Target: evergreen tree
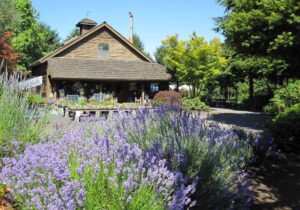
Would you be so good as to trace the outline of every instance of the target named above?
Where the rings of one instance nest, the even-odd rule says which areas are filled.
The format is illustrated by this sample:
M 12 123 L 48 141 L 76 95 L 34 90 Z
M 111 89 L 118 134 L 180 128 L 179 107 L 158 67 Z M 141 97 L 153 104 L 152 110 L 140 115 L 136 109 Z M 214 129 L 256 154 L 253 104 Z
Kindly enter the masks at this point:
M 75 27 L 69 34 L 65 40 L 64 42 L 66 42 L 75 37 L 80 35 L 80 31 L 78 27 Z
M 217 31 L 221 32 L 226 37 L 225 44 L 234 52 L 232 55 L 232 69 L 234 74 L 243 77 L 247 77 L 249 85 L 249 94 L 250 104 L 254 105 L 254 81 L 257 79 L 267 79 L 268 83 L 276 85 L 280 85 L 292 78 L 296 78 L 300 77 L 300 20 L 300 2 L 296 0 L 245 0 L 241 1 L 237 0 L 219 0 L 220 3 L 226 7 L 226 15 L 217 19 Z

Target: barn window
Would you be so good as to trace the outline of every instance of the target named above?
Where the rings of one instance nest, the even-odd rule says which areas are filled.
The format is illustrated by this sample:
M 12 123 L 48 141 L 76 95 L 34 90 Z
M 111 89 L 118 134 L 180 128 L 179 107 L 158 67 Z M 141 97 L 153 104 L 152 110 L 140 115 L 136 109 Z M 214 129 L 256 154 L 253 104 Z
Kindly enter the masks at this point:
M 108 60 L 109 58 L 109 47 L 107 43 L 100 43 L 98 47 L 99 54 L 99 58 L 103 60 Z

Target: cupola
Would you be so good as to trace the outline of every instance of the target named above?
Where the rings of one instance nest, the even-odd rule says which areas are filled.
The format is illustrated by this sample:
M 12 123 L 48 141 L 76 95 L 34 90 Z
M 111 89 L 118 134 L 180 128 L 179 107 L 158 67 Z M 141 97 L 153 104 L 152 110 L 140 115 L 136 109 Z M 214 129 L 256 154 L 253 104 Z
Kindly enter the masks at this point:
M 80 35 L 81 35 L 87 32 L 96 26 L 97 24 L 96 22 L 90 19 L 86 18 L 83 19 L 75 25 L 77 26 L 75 27 L 79 27 L 80 29 Z

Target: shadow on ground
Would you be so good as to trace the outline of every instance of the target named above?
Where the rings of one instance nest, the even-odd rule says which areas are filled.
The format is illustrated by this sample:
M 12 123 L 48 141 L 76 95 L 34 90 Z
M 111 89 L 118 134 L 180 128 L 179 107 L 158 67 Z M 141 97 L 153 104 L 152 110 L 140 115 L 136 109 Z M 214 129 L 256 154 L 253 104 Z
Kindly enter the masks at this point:
M 297 155 L 292 156 L 288 155 L 286 160 L 282 161 L 267 159 L 263 160 L 258 164 L 250 169 L 250 172 L 253 176 L 252 181 L 254 188 L 255 193 L 253 210 L 299 210 L 300 208 L 300 155 L 296 156 Z
M 213 113 L 209 116 L 209 120 L 212 120 L 216 122 L 222 123 L 245 128 L 255 130 L 263 130 L 265 126 L 266 123 L 272 119 L 268 115 L 260 113 L 242 113 L 244 112 L 236 113 L 220 113 L 216 112 L 218 113 Z

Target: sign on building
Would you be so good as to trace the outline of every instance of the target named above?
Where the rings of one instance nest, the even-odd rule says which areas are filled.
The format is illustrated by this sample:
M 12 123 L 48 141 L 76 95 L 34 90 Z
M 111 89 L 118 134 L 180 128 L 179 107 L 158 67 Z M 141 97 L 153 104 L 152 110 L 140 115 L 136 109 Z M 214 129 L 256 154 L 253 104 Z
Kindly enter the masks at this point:
M 19 88 L 22 90 L 30 89 L 35 87 L 40 86 L 43 84 L 43 78 L 44 77 L 41 76 L 37 77 L 23 81 L 19 83 Z

